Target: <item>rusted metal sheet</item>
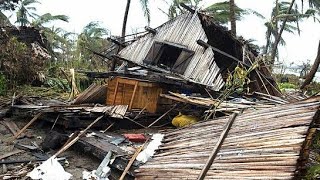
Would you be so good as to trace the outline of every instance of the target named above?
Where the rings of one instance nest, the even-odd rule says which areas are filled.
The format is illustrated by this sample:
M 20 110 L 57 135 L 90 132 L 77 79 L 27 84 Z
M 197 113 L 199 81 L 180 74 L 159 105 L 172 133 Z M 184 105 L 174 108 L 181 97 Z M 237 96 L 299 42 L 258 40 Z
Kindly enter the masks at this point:
M 310 131 L 310 126 L 317 115 L 320 103 L 320 95 L 310 99 L 293 103 L 256 111 L 245 112 L 235 120 L 214 161 L 206 175 L 206 179 L 291 179 L 298 176 L 299 168 L 303 165 L 299 160 L 302 151 L 308 148 L 305 142 L 306 138 Z M 137 179 L 196 179 L 200 173 L 228 120 L 228 116 L 196 124 L 195 125 L 166 133 L 163 142 L 154 158 L 138 169 L 136 176 Z
M 173 43 L 181 45 L 195 52 L 188 66 L 183 74 L 184 77 L 193 81 L 210 86 L 214 90 L 220 90 L 224 84 L 222 77 L 219 73 L 219 68 L 214 61 L 214 54 L 211 48 L 204 49 L 203 47 L 196 43 L 198 39 L 208 42 L 205 32 L 202 27 L 199 17 L 196 13 L 187 13 L 180 16 L 173 20 L 169 21 L 156 29 L 157 30 L 157 34 L 150 33 L 140 38 L 122 50 L 119 54 L 121 57 L 132 61 L 136 63 L 142 64 L 154 42 L 156 41 Z

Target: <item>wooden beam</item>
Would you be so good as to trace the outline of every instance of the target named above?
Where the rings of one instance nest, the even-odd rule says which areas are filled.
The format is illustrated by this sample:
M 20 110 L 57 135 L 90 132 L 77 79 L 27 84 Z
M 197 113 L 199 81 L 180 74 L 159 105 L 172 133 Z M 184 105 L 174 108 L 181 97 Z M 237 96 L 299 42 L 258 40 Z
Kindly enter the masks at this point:
M 107 40 L 117 45 L 122 47 L 126 47 L 126 45 L 115 39 L 109 37 L 108 39 L 107 37 Z
M 59 155 L 65 151 L 70 147 L 76 142 L 80 139 L 80 137 L 86 133 L 88 129 L 89 129 L 96 123 L 105 116 L 103 115 L 101 116 L 100 116 L 96 119 L 86 128 L 82 131 L 73 139 L 68 143 L 63 146 L 59 151 L 54 154 L 55 157 L 59 156 Z
M 145 26 L 145 30 L 155 35 L 157 32 L 157 30 L 147 26 Z
M 152 123 L 147 127 L 149 128 L 159 121 L 160 120 L 166 115 L 174 109 L 177 105 L 176 103 L 175 105 L 166 112 Z
M 200 40 L 197 40 L 197 44 L 205 48 L 206 50 L 209 46 L 210 48 L 210 45 L 202 40 L 198 39 Z
M 134 99 L 135 98 L 136 90 L 137 90 L 139 81 L 136 81 L 134 87 L 133 93 L 131 98 L 129 106 L 129 110 L 131 110 L 133 105 Z
M 127 165 L 120 178 L 119 179 L 119 180 L 123 180 L 125 177 L 130 168 L 139 154 L 143 149 L 146 145 L 148 141 L 148 139 L 142 146 L 137 149 L 135 153 L 130 160 Z
M 221 134 L 216 144 L 205 165 L 201 171 L 201 172 L 197 179 L 199 180 L 203 180 L 205 177 L 212 164 L 218 153 L 222 145 L 224 140 L 227 136 L 229 131 L 230 130 L 233 123 L 237 116 L 237 113 L 233 113 L 229 119 L 228 123 L 227 124 Z

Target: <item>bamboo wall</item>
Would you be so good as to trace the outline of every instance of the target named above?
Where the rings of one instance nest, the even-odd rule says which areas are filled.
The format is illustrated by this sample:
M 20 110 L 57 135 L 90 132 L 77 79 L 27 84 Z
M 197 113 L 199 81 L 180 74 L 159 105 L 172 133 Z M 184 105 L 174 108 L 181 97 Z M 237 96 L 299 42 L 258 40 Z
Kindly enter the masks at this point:
M 320 101 L 320 96 L 308 100 L 252 112 L 245 113 L 237 117 L 215 160 L 207 174 L 206 179 L 292 179 L 295 175 L 297 168 L 298 160 L 310 125 L 316 113 L 319 109 Z M 138 169 L 136 176 L 137 179 L 196 179 L 207 160 L 222 131 L 229 118 L 220 118 L 196 124 L 190 127 L 184 128 L 166 133 L 163 143 L 158 154 L 150 161 Z
M 123 58 L 142 64 L 153 43 L 156 41 L 165 41 L 182 45 L 191 50 L 195 52 L 193 57 L 184 73 L 183 72 L 184 77 L 191 79 L 199 83 L 210 86 L 214 90 L 219 90 L 223 87 L 224 83 L 223 79 L 219 72 L 219 68 L 214 61 L 214 54 L 211 47 L 204 49 L 202 46 L 198 45 L 196 41 L 200 39 L 207 43 L 208 40 L 205 33 L 203 29 L 199 18 L 197 14 L 187 13 L 179 16 L 175 19 L 168 22 L 157 28 L 157 34 L 154 35 L 150 33 L 137 40 L 122 50 L 119 54 Z

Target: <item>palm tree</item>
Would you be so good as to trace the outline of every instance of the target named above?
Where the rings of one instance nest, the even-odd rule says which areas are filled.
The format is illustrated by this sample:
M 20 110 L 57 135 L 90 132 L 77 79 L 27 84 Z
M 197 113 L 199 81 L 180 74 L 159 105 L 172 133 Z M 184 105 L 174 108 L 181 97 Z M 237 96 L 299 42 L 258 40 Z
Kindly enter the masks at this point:
M 126 33 L 126 28 L 128 17 L 131 1 L 132 0 L 127 0 L 126 8 L 125 10 L 123 22 L 122 31 L 122 39 L 124 42 L 124 38 Z M 141 4 L 144 15 L 146 18 L 149 25 L 150 23 L 150 13 L 149 4 L 149 0 L 140 0 L 140 4 Z
M 320 61 L 320 40 L 319 43 L 317 52 L 317 56 L 311 68 L 310 72 L 306 75 L 304 83 L 301 85 L 300 89 L 304 89 L 305 87 L 311 83 L 319 67 Z
M 268 53 L 268 48 L 271 48 L 270 57 L 270 65 L 273 65 L 275 61 L 275 57 L 276 57 L 278 53 L 277 49 L 279 44 L 284 44 L 284 41 L 282 37 L 282 34 L 284 31 L 292 33 L 297 32 L 300 34 L 299 20 L 300 22 L 304 18 L 313 17 L 315 21 L 318 20 L 316 16 L 316 9 L 320 9 L 320 0 L 309 0 L 309 7 L 312 9 L 308 9 L 305 13 L 302 8 L 301 13 L 298 9 L 298 7 L 294 0 L 292 0 L 291 3 L 287 2 L 280 2 L 276 1 L 276 6 L 272 13 L 272 17 L 270 22 L 266 23 L 267 29 L 267 43 L 264 51 L 264 55 Z M 280 30 L 278 30 L 278 22 L 281 23 Z M 271 44 L 271 34 L 274 40 Z M 303 8 L 303 4 L 304 0 L 302 0 L 302 6 Z M 296 25 L 292 25 L 293 22 Z
M 107 29 L 101 27 L 99 23 L 97 22 L 90 22 L 89 24 L 84 27 L 82 32 L 78 35 L 78 38 L 76 44 L 76 49 L 77 59 L 82 62 L 86 61 L 90 61 L 94 60 L 91 58 L 93 58 L 92 53 L 87 49 L 89 48 L 92 50 L 99 52 L 108 45 L 108 42 L 105 37 L 109 34 Z
M 38 3 L 41 3 L 36 0 L 23 0 L 18 8 L 17 12 L 16 13 L 17 18 L 16 23 L 17 23 L 21 26 L 25 26 L 29 24 L 30 24 L 30 22 L 29 18 L 35 19 L 39 16 L 35 13 L 36 9 L 34 6 L 31 5 Z
M 45 24 L 50 23 L 54 21 L 62 21 L 67 22 L 69 21 L 69 17 L 65 15 L 52 15 L 51 13 L 47 13 L 37 17 L 34 21 L 32 21 L 31 25 L 35 27 L 45 27 Z
M 279 27 L 279 23 L 283 22 L 286 17 L 288 17 L 287 22 L 284 27 L 284 31 L 286 32 L 293 33 L 297 32 L 300 33 L 299 24 L 300 19 L 299 17 L 303 14 L 298 11 L 297 6 L 296 8 L 291 10 L 290 14 L 287 14 L 290 4 L 287 2 L 278 2 L 278 0 L 275 1 L 275 6 L 272 11 L 271 15 L 271 19 L 267 22 L 265 24 L 266 28 L 267 26 L 266 38 L 267 42 L 264 48 L 263 54 L 267 54 L 271 48 L 272 49 L 275 45 L 274 41 L 275 39 L 278 35 Z M 279 43 L 281 45 L 285 45 L 285 42 L 281 35 Z

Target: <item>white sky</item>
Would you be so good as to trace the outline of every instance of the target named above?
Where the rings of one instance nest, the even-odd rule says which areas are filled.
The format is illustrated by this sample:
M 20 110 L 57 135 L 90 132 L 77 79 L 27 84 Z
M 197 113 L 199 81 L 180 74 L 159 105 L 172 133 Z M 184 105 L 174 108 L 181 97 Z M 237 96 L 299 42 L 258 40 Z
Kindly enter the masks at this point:
M 126 0 L 92 0 L 88 1 L 80 0 L 38 0 L 42 3 L 37 6 L 38 14 L 43 14 L 49 12 L 54 15 L 63 14 L 70 17 L 70 22 L 68 23 L 61 22 L 56 25 L 61 27 L 69 31 L 79 33 L 85 25 L 92 21 L 100 21 L 104 27 L 110 30 L 113 35 L 120 35 L 122 26 L 123 16 L 126 4 Z M 289 34 L 284 34 L 283 37 L 287 43 L 287 47 L 280 47 L 280 60 L 287 62 L 285 63 L 295 62 L 295 64 L 300 64 L 308 59 L 313 62 L 316 56 L 317 47 L 320 39 L 320 23 L 316 23 L 311 19 L 303 21 L 300 25 L 302 31 L 301 36 Z M 237 5 L 242 8 L 249 8 L 258 12 L 267 18 L 266 20 L 259 19 L 253 15 L 247 16 L 241 21 L 237 21 L 237 31 L 238 35 L 242 35 L 245 39 L 255 39 L 257 45 L 264 45 L 266 41 L 265 36 L 266 28 L 263 23 L 269 19 L 274 0 L 235 0 Z M 142 31 L 143 27 L 147 25 L 147 21 L 143 15 L 139 0 L 131 0 L 131 4 L 127 26 L 127 33 L 138 31 Z M 158 9 L 159 8 L 167 11 L 168 5 L 162 0 L 149 0 L 150 4 L 151 18 L 151 27 L 157 27 L 168 20 L 167 16 Z M 204 0 L 203 7 L 220 1 L 222 0 Z

